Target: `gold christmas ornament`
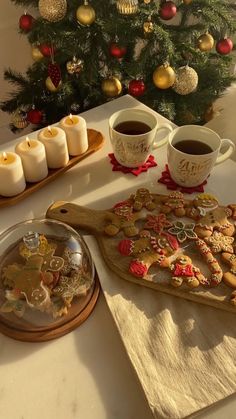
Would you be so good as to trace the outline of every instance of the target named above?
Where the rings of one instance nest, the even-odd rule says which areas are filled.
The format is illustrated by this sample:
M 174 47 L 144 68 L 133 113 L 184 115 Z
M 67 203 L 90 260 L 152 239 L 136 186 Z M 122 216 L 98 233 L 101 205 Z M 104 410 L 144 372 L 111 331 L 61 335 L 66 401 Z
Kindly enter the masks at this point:
M 60 81 L 57 87 L 54 85 L 50 77 L 47 77 L 47 79 L 45 81 L 46 88 L 51 92 L 53 92 L 53 93 L 58 91 L 61 87 L 62 86 L 62 82 Z
M 68 61 L 66 65 L 67 70 L 69 74 L 79 74 L 82 70 L 84 66 L 84 61 L 81 59 L 79 59 L 74 56 L 72 60 L 73 61 Z
M 192 2 L 192 0 L 183 0 L 184 4 L 187 5 L 191 4 Z
M 121 83 L 117 77 L 112 76 L 104 80 L 103 79 L 102 85 L 101 87 L 104 94 L 108 97 L 115 97 L 119 95 L 122 91 L 122 87 Z
M 38 6 L 41 17 L 51 22 L 56 22 L 61 20 L 65 17 L 67 10 L 67 0 L 39 0 Z
M 153 81 L 155 86 L 161 89 L 167 89 L 173 85 L 175 81 L 175 72 L 172 67 L 167 64 L 165 64 L 156 68 L 156 69 L 153 74 Z
M 177 93 L 181 95 L 187 95 L 191 93 L 196 90 L 198 83 L 198 75 L 196 71 L 191 67 L 187 66 L 184 66 L 179 68 L 176 72 L 176 77 L 175 82 L 173 86 L 173 90 Z
M 151 0 L 144 0 L 145 5 L 146 4 L 150 4 Z
M 32 46 L 31 54 L 34 61 L 39 61 L 44 57 L 40 50 L 39 49 L 39 48 L 34 46 L 33 48 Z
M 118 12 L 121 14 L 126 15 L 135 14 L 138 10 L 138 0 L 117 0 L 116 4 Z
M 205 33 L 199 37 L 197 41 L 197 45 L 200 50 L 204 52 L 210 51 L 213 48 L 214 44 L 214 38 L 209 33 Z
M 28 124 L 27 117 L 27 113 L 21 110 L 22 109 L 18 109 L 12 114 L 11 121 L 12 125 L 16 128 L 19 129 L 23 129 L 27 127 L 29 123 Z
M 95 11 L 91 5 L 89 5 L 87 0 L 84 0 L 84 4 L 78 7 L 77 11 L 76 12 L 76 17 L 78 22 L 83 25 L 91 25 L 95 20 L 96 16 Z
M 145 34 L 152 33 L 154 29 L 153 23 L 149 20 L 145 22 L 144 21 L 143 28 Z

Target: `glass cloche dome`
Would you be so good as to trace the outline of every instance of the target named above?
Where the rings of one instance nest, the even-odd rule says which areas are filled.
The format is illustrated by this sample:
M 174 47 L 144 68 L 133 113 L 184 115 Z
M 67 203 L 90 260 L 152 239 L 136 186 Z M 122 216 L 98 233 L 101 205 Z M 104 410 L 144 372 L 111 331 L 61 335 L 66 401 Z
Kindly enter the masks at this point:
M 69 226 L 61 222 L 49 219 L 33 219 L 14 225 L 0 235 L 1 250 L 0 265 L 0 331 L 21 340 L 48 340 L 66 333 L 76 327 L 86 318 L 95 304 L 98 295 L 95 278 L 95 268 L 88 247 L 79 233 Z

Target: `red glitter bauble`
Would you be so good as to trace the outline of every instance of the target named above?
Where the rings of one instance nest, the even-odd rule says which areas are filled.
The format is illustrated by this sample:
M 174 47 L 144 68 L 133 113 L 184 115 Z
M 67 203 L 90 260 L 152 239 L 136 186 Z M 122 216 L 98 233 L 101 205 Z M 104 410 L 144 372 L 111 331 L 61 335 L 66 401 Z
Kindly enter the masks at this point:
M 127 52 L 127 48 L 124 46 L 118 44 L 118 43 L 115 42 L 110 45 L 109 51 L 111 55 L 112 56 L 119 59 L 123 57 L 126 53 Z
M 233 43 L 231 39 L 229 38 L 225 38 L 220 40 L 219 40 L 216 45 L 216 50 L 219 54 L 223 55 L 227 55 L 228 54 L 232 51 L 233 47 Z
M 41 111 L 36 109 L 31 109 L 27 114 L 27 119 L 30 123 L 34 124 L 38 124 L 41 123 L 43 115 Z
M 176 14 L 177 12 L 177 8 L 174 2 L 170 1 L 167 1 L 161 4 L 159 12 L 161 19 L 165 20 L 169 20 L 173 18 Z
M 28 32 L 31 30 L 33 25 L 34 19 L 32 16 L 28 14 L 25 14 L 21 16 L 19 20 L 19 26 L 23 31 Z
M 131 95 L 135 97 L 138 97 L 143 95 L 146 89 L 146 88 L 145 84 L 143 80 L 139 80 L 133 79 L 135 80 L 131 80 L 128 87 L 128 90 Z
M 45 44 L 41 44 L 39 47 L 40 52 L 46 57 L 49 57 L 53 55 L 55 51 L 54 47 L 50 45 Z

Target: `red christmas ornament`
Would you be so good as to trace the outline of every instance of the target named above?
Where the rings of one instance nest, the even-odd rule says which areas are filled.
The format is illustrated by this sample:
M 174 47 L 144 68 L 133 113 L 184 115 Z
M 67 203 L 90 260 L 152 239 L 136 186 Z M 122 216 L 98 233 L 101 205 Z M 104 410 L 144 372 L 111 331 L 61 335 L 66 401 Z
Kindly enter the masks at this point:
M 51 79 L 52 82 L 56 88 L 57 88 L 61 80 L 61 71 L 59 65 L 55 63 L 50 63 L 48 66 L 48 75 Z
M 231 39 L 229 38 L 226 38 L 219 40 L 216 45 L 216 50 L 219 54 L 224 55 L 228 54 L 232 51 L 233 47 L 233 43 Z
M 126 53 L 127 52 L 127 48 L 124 46 L 119 45 L 117 42 L 115 42 L 110 45 L 109 51 L 111 55 L 112 56 L 119 59 L 123 57 Z
M 177 12 L 177 8 L 174 2 L 170 1 L 167 1 L 163 3 L 162 2 L 159 12 L 161 19 L 165 20 L 169 20 L 173 18 L 176 14 Z
M 46 57 L 49 57 L 54 55 L 55 51 L 54 47 L 46 44 L 41 44 L 39 47 L 40 52 Z
M 144 84 L 143 80 L 139 80 L 133 79 L 135 80 L 131 80 L 128 87 L 128 90 L 131 95 L 135 97 L 138 97 L 143 95 L 146 89 L 145 82 Z
M 27 114 L 27 119 L 30 123 L 35 124 L 39 124 L 42 120 L 43 115 L 41 111 L 36 109 L 31 109 Z
M 33 25 L 34 19 L 31 15 L 25 13 L 25 14 L 20 17 L 19 22 L 19 26 L 23 31 L 28 32 L 31 30 Z

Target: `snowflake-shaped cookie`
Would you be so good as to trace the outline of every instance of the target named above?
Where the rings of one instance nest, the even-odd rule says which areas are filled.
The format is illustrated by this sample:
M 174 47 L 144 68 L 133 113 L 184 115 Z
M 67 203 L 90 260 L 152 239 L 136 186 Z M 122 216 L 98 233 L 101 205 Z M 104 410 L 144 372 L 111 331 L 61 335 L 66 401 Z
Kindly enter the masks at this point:
M 161 213 L 162 214 L 154 215 L 148 215 L 146 224 L 143 226 L 146 228 L 151 229 L 155 232 L 157 233 L 161 233 L 162 232 L 164 228 L 168 228 L 172 226 L 172 223 L 167 219 L 165 214 Z
M 234 240 L 234 238 L 229 236 L 226 236 L 220 232 L 216 231 L 214 231 L 212 235 L 209 237 L 205 238 L 205 241 L 209 244 L 211 248 L 213 253 L 218 253 L 222 251 L 230 253 L 233 253 L 234 251 L 232 244 L 233 244 Z

